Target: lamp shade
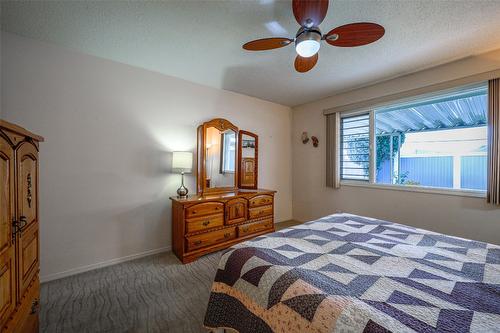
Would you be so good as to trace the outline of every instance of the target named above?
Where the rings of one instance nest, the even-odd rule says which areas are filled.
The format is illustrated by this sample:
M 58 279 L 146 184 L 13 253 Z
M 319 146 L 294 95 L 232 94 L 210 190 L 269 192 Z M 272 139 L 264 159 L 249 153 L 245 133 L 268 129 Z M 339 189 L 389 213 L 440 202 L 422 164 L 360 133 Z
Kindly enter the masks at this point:
M 172 163 L 172 171 L 177 172 L 192 173 L 193 153 L 191 152 L 187 152 L 175 151 L 173 152 Z

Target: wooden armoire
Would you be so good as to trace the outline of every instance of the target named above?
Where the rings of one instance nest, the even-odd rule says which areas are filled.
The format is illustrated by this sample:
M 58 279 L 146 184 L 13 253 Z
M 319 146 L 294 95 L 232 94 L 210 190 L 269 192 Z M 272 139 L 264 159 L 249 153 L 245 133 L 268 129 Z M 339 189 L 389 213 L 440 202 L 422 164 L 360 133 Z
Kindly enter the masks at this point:
M 38 203 L 39 165 L 38 158 L 39 142 L 44 141 L 43 137 L 36 135 L 17 125 L 0 120 L 0 182 L 2 186 L 0 190 L 0 332 L 38 332 L 39 286 L 39 210 Z

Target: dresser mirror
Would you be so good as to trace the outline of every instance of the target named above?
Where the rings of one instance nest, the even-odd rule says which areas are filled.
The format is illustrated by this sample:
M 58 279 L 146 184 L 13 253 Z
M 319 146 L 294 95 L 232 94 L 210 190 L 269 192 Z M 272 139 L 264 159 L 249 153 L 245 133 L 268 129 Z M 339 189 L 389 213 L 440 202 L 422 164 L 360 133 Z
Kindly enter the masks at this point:
M 238 177 L 238 128 L 227 120 L 218 118 L 207 122 L 201 125 L 198 129 L 198 194 L 205 194 L 232 191 L 237 189 Z
M 239 175 L 238 184 L 239 188 L 248 189 L 257 189 L 258 175 L 258 137 L 256 134 L 243 130 L 239 130 L 238 151 L 239 161 L 238 165 L 239 169 Z

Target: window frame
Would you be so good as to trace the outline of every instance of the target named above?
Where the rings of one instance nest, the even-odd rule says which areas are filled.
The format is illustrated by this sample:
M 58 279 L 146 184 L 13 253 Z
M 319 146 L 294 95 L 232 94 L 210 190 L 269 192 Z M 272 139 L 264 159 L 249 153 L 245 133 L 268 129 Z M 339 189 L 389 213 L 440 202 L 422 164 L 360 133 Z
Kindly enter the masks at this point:
M 372 168 L 372 129 L 373 125 L 372 122 L 372 118 L 373 110 L 359 110 L 361 111 L 348 112 L 344 112 L 340 114 L 340 129 L 339 127 L 340 137 L 339 144 L 341 145 L 344 143 L 342 139 L 342 119 L 347 118 L 359 116 L 368 115 L 369 129 L 369 154 L 368 179 L 366 180 L 346 179 L 342 178 L 342 161 L 341 157 L 342 153 L 342 147 L 339 147 L 338 151 L 339 151 L 339 159 L 340 182 L 345 181 L 352 181 L 364 183 L 370 183 L 372 178 L 371 172 Z
M 341 186 L 345 186 L 371 188 L 400 191 L 414 192 L 447 195 L 469 197 L 486 198 L 486 190 L 468 189 L 462 189 L 435 187 L 430 186 L 391 184 L 376 183 L 376 133 L 375 129 L 376 123 L 376 110 L 383 106 L 377 105 L 372 107 L 351 111 L 346 111 L 340 112 L 341 124 L 342 118 L 365 114 L 369 114 L 369 136 L 370 140 L 369 145 L 369 180 L 364 180 L 342 179 L 342 166 L 339 164 L 339 181 Z M 384 103 L 384 106 L 396 105 L 427 98 L 427 96 L 434 96 L 464 89 L 472 85 L 467 85 L 428 94 L 419 95 L 401 100 L 397 100 L 390 102 Z M 337 149 L 339 156 L 342 154 L 342 148 L 339 141 Z M 488 81 L 477 83 L 471 86 L 487 85 Z M 339 136 L 342 137 L 342 129 L 339 125 Z

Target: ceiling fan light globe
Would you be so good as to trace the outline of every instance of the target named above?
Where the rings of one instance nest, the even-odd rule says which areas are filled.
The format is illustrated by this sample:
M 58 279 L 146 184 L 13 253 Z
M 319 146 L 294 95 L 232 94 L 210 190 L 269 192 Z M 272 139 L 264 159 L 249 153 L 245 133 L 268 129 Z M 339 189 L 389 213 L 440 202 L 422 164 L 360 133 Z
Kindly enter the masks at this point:
M 295 44 L 297 54 L 302 57 L 307 58 L 313 56 L 318 52 L 320 48 L 321 34 L 315 31 L 306 31 L 300 32 L 299 30 L 299 34 L 296 39 L 296 46 Z
M 296 51 L 299 56 L 306 58 L 313 56 L 319 51 L 320 47 L 320 43 L 314 40 L 306 40 L 296 44 Z

